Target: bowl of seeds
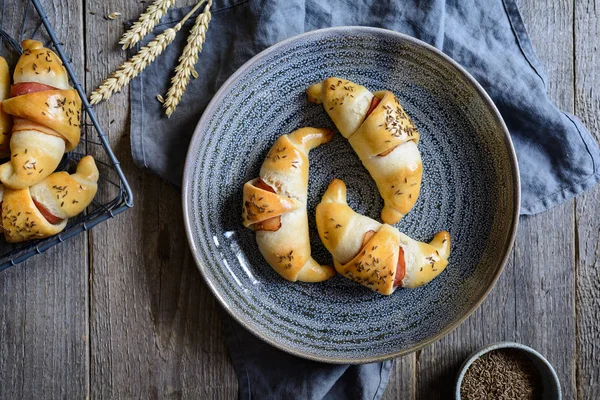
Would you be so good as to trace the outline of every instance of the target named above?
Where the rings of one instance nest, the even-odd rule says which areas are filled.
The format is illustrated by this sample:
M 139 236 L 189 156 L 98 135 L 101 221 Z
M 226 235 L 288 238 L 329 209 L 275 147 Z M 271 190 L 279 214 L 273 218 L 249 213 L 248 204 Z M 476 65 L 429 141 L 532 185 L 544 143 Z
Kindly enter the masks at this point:
M 455 396 L 455 400 L 478 400 L 482 399 L 515 400 L 562 400 L 560 385 L 557 374 L 552 366 L 540 353 L 529 347 L 518 343 L 508 342 L 503 342 L 486 346 L 473 353 L 462 365 L 457 378 Z

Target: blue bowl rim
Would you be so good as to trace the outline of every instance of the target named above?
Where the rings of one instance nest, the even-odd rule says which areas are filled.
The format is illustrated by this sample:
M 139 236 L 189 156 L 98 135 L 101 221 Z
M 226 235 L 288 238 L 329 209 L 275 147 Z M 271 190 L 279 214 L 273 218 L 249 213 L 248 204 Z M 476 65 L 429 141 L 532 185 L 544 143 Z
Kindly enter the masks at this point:
M 251 58 L 226 80 L 208 104 L 197 125 L 189 145 L 184 166 L 182 185 L 182 199 L 183 215 L 186 234 L 194 260 L 205 282 L 226 312 L 246 329 L 260 339 L 281 350 L 296 356 L 315 361 L 336 364 L 360 364 L 384 361 L 415 352 L 439 340 L 454 330 L 468 318 L 482 303 L 496 284 L 505 267 L 515 240 L 519 217 L 521 188 L 519 170 L 515 150 L 507 127 L 500 113 L 486 91 L 462 66 L 438 49 L 420 40 L 398 32 L 380 28 L 361 26 L 340 26 L 309 31 L 286 39 L 271 46 Z M 479 300 L 470 307 L 462 317 L 447 326 L 435 335 L 403 350 L 375 357 L 345 358 L 321 356 L 293 349 L 253 329 L 251 318 L 230 307 L 204 272 L 205 267 L 193 240 L 191 213 L 191 200 L 190 195 L 194 169 L 194 155 L 201 144 L 203 137 L 202 131 L 210 121 L 209 117 L 217 108 L 234 82 L 256 63 L 294 41 L 324 34 L 341 35 L 361 34 L 384 35 L 423 48 L 457 70 L 479 95 L 498 124 L 502 128 L 503 138 L 508 151 L 515 185 L 513 201 L 514 206 L 509 239 L 505 247 L 503 257 L 492 281 Z
M 525 352 L 533 356 L 544 364 L 551 373 L 545 373 L 544 375 L 552 378 L 557 387 L 559 395 L 558 400 L 562 400 L 561 385 L 557 373 L 553 367 L 546 358 L 533 348 L 516 342 L 505 341 L 489 344 L 473 352 L 462 364 L 458 373 L 455 386 L 455 400 L 461 400 L 460 391 L 462 381 L 466 372 L 475 361 L 485 354 L 500 349 L 517 349 Z M 541 370 L 540 373 L 544 373 Z

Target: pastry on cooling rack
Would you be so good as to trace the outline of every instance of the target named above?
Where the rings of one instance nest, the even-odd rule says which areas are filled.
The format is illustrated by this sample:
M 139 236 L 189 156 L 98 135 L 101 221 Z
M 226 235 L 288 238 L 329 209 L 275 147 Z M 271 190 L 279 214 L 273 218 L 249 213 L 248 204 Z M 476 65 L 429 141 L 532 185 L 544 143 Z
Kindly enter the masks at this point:
M 290 281 L 317 282 L 323 281 L 335 275 L 333 267 L 320 265 L 311 256 L 307 211 L 308 171 L 309 167 L 308 154 L 310 150 L 331 140 L 333 134 L 330 130 L 314 128 L 301 128 L 290 134 L 279 137 L 270 150 L 262 165 L 259 177 L 246 183 L 243 188 L 243 203 L 242 214 L 244 226 L 255 231 L 259 250 L 271 267 L 284 278 Z
M 12 134 L 10 141 L 10 161 L 0 165 L 0 181 L 7 187 L 15 189 L 23 189 L 42 181 L 56 169 L 65 151 L 70 151 L 76 147 L 80 139 L 80 122 L 81 100 L 76 90 L 70 87 L 67 73 L 59 57 L 52 51 L 37 41 L 25 40 L 22 44 L 24 51 L 14 70 L 14 83 L 11 88 L 10 97 L 2 102 L 2 110 L 13 117 Z
M 439 275 L 447 267 L 450 250 L 450 237 L 448 232 L 444 231 L 437 233 L 429 244 L 413 240 L 390 225 L 381 223 L 357 213 L 348 206 L 346 199 L 346 187 L 343 181 L 336 179 L 331 182 L 316 210 L 316 223 L 321 240 L 333 257 L 335 269 L 342 275 L 379 293 L 386 295 L 393 293 L 397 287 L 413 288 L 426 284 Z
M 318 104 L 322 104 L 340 132 L 348 141 L 376 183 L 380 194 L 384 201 L 384 207 L 381 213 L 382 222 L 392 224 L 396 223 L 413 208 L 419 195 L 422 177 L 422 165 L 421 158 L 417 145 L 420 135 L 412 120 L 406 113 L 392 92 L 384 91 L 372 93 L 363 86 L 341 78 L 332 77 L 312 86 L 307 90 L 308 100 Z
M 8 242 L 19 242 L 51 236 L 61 232 L 66 226 L 68 219 L 81 213 L 92 201 L 96 193 L 99 173 L 94 160 L 91 156 L 86 156 L 78 162 L 76 173 L 72 174 L 63 171 L 54 173 L 35 185 L 24 189 L 11 189 L 0 185 L 0 199 L 2 207 L 2 224 L 5 237 Z

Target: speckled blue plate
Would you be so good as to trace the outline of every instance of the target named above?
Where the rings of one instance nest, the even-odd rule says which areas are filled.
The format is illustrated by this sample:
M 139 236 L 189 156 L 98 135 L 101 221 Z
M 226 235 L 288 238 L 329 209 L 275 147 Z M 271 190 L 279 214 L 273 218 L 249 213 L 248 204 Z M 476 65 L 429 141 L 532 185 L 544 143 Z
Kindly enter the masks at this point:
M 504 123 L 487 94 L 462 68 L 432 47 L 410 37 L 386 30 L 361 27 L 344 27 L 314 31 L 286 40 L 264 51 L 245 64 L 223 85 L 201 117 L 187 154 L 183 185 L 183 206 L 187 233 L 194 258 L 205 280 L 223 307 L 242 325 L 272 345 L 302 357 L 333 363 L 361 363 L 392 358 L 418 349 L 450 332 L 481 303 L 500 275 L 514 239 L 519 207 L 519 180 L 515 154 Z M 419 147 L 423 161 L 423 184 L 418 203 L 396 227 L 416 239 L 429 241 L 435 232 L 446 228 L 452 236 L 452 252 L 447 269 L 429 285 L 416 289 L 400 289 L 387 298 L 338 276 L 319 284 L 291 283 L 280 278 L 263 259 L 258 250 L 253 233 L 241 226 L 242 184 L 257 176 L 265 155 L 278 136 L 304 126 L 334 127 L 322 107 L 307 103 L 305 91 L 308 86 L 330 76 L 346 77 L 373 90 L 391 89 L 417 125 L 422 137 Z M 314 259 L 331 265 L 331 258 L 318 239 L 313 212 L 329 182 L 336 177 L 347 182 L 350 205 L 359 212 L 378 220 L 382 202 L 375 185 L 346 140 L 338 134 L 331 142 L 312 151 L 308 201 Z

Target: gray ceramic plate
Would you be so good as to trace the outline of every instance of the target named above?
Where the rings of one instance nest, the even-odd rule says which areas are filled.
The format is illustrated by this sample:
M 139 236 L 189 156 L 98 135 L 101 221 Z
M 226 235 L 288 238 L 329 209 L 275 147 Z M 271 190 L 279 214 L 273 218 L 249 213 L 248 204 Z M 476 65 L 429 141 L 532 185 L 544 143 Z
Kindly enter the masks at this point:
M 519 208 L 519 177 L 514 151 L 503 121 L 486 93 L 462 68 L 435 49 L 415 39 L 391 31 L 361 27 L 340 27 L 310 32 L 279 43 L 251 59 L 225 83 L 208 106 L 197 127 L 187 155 L 183 185 L 183 206 L 187 233 L 194 258 L 206 282 L 225 309 L 246 328 L 274 346 L 303 357 L 332 363 L 360 363 L 392 358 L 418 349 L 450 332 L 480 304 L 499 277 L 513 243 Z M 425 288 L 397 290 L 391 297 L 380 296 L 339 276 L 320 284 L 290 283 L 280 278 L 260 256 L 253 233 L 241 226 L 242 184 L 257 176 L 266 153 L 277 137 L 303 126 L 333 127 L 322 107 L 307 103 L 305 88 L 329 76 L 341 76 L 374 90 L 393 90 L 421 133 L 420 147 L 424 168 L 422 192 L 415 208 L 396 226 L 415 239 L 430 240 L 434 233 L 446 228 L 452 235 L 452 252 L 447 270 Z M 314 259 L 331 265 L 331 258 L 319 241 L 313 212 L 329 182 L 338 177 L 347 183 L 350 203 L 357 211 L 377 219 L 383 206 L 375 185 L 349 145 L 339 134 L 330 143 L 310 152 L 309 213 Z

